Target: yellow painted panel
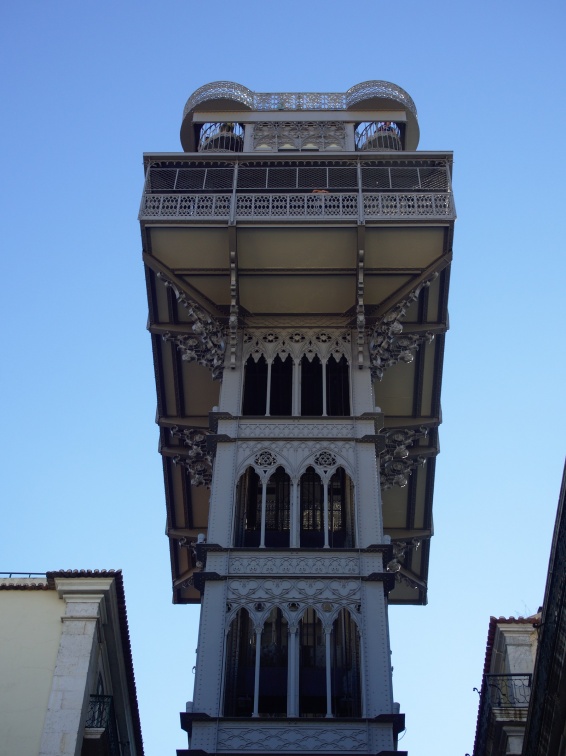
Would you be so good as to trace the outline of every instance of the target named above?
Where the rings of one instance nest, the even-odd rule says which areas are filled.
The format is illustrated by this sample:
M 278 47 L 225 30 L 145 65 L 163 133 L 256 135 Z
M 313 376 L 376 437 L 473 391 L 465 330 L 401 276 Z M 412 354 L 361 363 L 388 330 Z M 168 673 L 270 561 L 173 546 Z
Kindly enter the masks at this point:
M 276 227 L 272 228 L 247 228 L 238 230 L 238 265 L 240 270 L 281 269 L 341 269 L 346 268 L 355 269 L 357 256 L 357 237 L 355 228 L 305 228 L 287 228 Z
M 443 254 L 444 248 L 445 229 L 437 227 L 385 228 L 376 228 L 368 227 L 366 231 L 365 250 L 365 261 L 366 269 L 371 268 L 381 269 L 394 268 L 424 269 Z
M 229 256 L 228 233 L 226 227 L 212 228 L 159 228 L 151 228 L 151 250 L 153 255 L 170 268 L 174 270 L 193 269 L 229 269 Z
M 230 281 L 229 276 L 184 275 L 182 278 L 189 283 L 191 287 L 202 293 L 206 297 L 217 305 L 230 305 Z
M 355 276 L 338 275 L 334 276 L 247 276 L 241 275 L 240 280 L 240 304 L 252 313 L 286 314 L 307 313 L 335 313 L 342 314 L 355 305 Z
M 374 381 L 374 393 L 377 404 L 386 415 L 411 417 L 413 413 L 413 383 L 415 379 L 415 360 L 413 363 L 407 364 L 401 362 L 386 369 L 382 381 Z
M 380 276 L 368 274 L 364 280 L 364 301 L 367 307 L 380 304 L 397 290 L 411 279 L 407 276 Z

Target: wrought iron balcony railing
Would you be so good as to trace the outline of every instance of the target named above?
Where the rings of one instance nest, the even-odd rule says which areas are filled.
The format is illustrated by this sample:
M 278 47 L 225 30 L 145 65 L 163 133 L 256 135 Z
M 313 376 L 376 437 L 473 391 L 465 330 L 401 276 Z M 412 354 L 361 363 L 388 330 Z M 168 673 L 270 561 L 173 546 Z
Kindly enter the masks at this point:
M 509 674 L 503 675 L 485 674 L 481 692 L 477 734 L 474 752 L 474 756 L 483 756 L 487 753 L 495 722 L 499 720 L 504 720 L 512 716 L 515 720 L 517 710 L 524 710 L 526 721 L 526 712 L 529 705 L 531 690 L 531 674 Z
M 120 748 L 114 710 L 113 697 L 108 695 L 91 695 L 90 699 L 88 712 L 85 724 L 85 728 L 94 729 L 100 729 L 105 731 L 109 756 L 121 756 L 122 752 Z
M 218 163 L 191 161 L 162 161 L 151 164 L 148 170 L 139 219 L 148 219 L 273 220 L 395 219 L 400 218 L 454 219 L 455 212 L 450 185 L 449 165 L 446 160 L 409 160 L 297 161 L 284 163 L 275 161 Z
M 408 93 L 400 87 L 390 82 L 379 80 L 370 80 L 353 86 L 344 93 L 319 93 L 307 92 L 257 93 L 240 84 L 229 81 L 218 81 L 207 84 L 197 89 L 191 96 L 185 106 L 183 117 L 201 104 L 220 99 L 231 100 L 253 110 L 341 110 L 355 107 L 359 103 L 372 98 L 385 98 L 397 102 L 417 116 L 416 106 Z

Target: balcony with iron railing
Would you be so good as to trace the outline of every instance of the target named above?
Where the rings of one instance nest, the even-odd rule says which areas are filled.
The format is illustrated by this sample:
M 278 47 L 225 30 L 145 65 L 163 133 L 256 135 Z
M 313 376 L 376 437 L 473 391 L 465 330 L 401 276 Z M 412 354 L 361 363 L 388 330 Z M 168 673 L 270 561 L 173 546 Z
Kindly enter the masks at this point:
M 427 159 L 413 160 L 333 160 L 210 162 L 193 160 L 154 160 L 148 164 L 145 187 L 140 210 L 140 219 L 145 221 L 168 220 L 236 222 L 241 221 L 301 221 L 342 220 L 356 222 L 368 220 L 413 219 L 437 219 L 445 222 L 456 218 L 451 189 L 450 165 L 447 159 Z
M 85 726 L 85 733 L 81 756 L 126 756 L 130 753 L 128 745 L 119 742 L 114 709 L 113 697 L 109 695 L 91 695 Z
M 495 756 L 494 740 L 498 724 L 511 721 L 515 724 L 525 724 L 531 695 L 531 674 L 486 674 L 483 681 L 480 699 L 476 740 L 473 756 Z

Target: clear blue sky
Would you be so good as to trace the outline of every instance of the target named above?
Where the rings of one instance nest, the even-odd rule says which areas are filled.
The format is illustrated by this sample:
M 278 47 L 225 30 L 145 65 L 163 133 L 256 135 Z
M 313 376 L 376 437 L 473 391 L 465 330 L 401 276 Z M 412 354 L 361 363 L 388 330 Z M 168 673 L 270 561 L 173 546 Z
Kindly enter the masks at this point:
M 155 395 L 137 215 L 143 180 L 142 151 L 176 151 L 183 103 L 200 84 L 229 78 L 257 91 L 340 91 L 367 79 L 389 79 L 406 89 L 417 103 L 422 148 L 455 151 L 454 190 L 458 210 L 443 391 L 442 451 L 438 461 L 428 606 L 390 610 L 395 695 L 406 715 L 407 731 L 401 745 L 413 756 L 463 756 L 472 749 L 485 642 L 490 615 L 524 615 L 536 611 L 542 598 L 564 454 L 565 197 L 564 6 L 562 2 L 373 2 L 236 2 L 55 0 L 3 2 L 0 28 L 3 159 L 0 195 L 3 292 L 1 300 L 3 328 L 0 570 L 35 571 L 63 568 L 123 568 L 146 755 L 163 756 L 187 745 L 177 715 L 192 696 L 198 610 L 171 604 L 168 544 L 164 536 L 165 509 L 155 412 Z

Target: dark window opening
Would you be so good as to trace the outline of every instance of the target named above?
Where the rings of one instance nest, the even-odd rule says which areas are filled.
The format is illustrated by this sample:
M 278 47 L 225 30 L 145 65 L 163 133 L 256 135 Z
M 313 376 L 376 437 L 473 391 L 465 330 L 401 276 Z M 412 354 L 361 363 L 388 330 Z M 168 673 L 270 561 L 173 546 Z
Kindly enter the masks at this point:
M 320 548 L 324 546 L 324 494 L 322 481 L 315 471 L 313 467 L 309 467 L 300 479 L 300 547 Z
M 242 415 L 265 415 L 266 410 L 267 388 L 267 375 L 268 367 L 265 359 L 262 355 L 256 362 L 251 355 L 246 362 L 245 367 L 244 387 L 242 409 Z
M 322 377 L 322 365 L 319 358 L 316 356 L 311 360 L 304 356 L 301 361 L 301 415 L 306 416 L 322 416 L 323 412 Z
M 354 523 L 353 500 L 351 481 L 342 468 L 338 468 L 329 481 L 328 501 L 329 511 L 329 544 L 331 548 L 349 548 L 354 546 Z
M 224 715 L 248 717 L 253 714 L 255 660 L 255 635 L 254 628 L 248 613 L 245 609 L 241 609 L 233 620 L 227 637 L 226 654 L 226 679 L 224 701 Z
M 281 466 L 276 471 L 271 477 L 266 487 L 266 512 L 265 547 L 288 547 L 290 542 L 290 479 Z
M 252 468 L 248 468 L 238 482 L 236 500 L 235 546 L 250 547 L 259 546 L 261 530 L 261 511 L 262 493 L 259 476 Z
M 349 366 L 346 359 L 343 355 L 338 362 L 332 355 L 326 365 L 326 385 L 327 407 L 327 414 L 332 416 L 346 416 L 350 414 L 349 381 Z
M 284 360 L 277 354 L 271 365 L 270 411 L 270 416 L 290 416 L 292 413 L 292 393 L 293 371 L 293 362 L 289 356 Z
M 326 664 L 325 637 L 322 624 L 312 608 L 308 608 L 299 624 L 300 662 L 299 681 L 299 713 L 301 717 L 316 717 L 325 716 L 327 712 L 326 697 Z
M 261 636 L 260 659 L 260 671 L 258 711 L 260 715 L 264 715 L 284 717 L 287 713 L 287 694 L 288 672 L 287 664 L 288 656 L 288 623 L 279 608 L 274 608 L 266 619 Z
M 342 609 L 333 624 L 331 653 L 332 703 L 332 711 L 335 717 L 361 717 L 360 655 L 359 633 L 355 623 L 347 610 Z

